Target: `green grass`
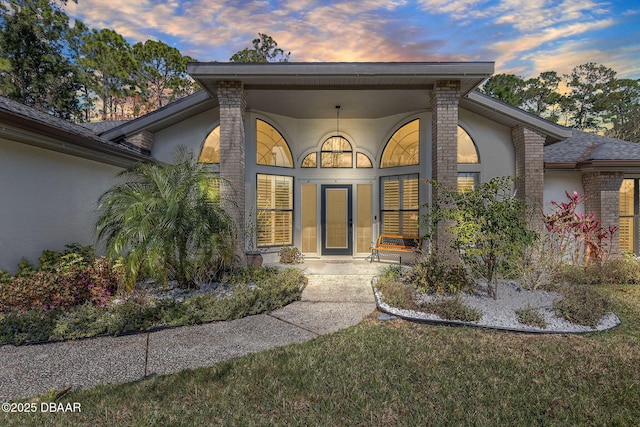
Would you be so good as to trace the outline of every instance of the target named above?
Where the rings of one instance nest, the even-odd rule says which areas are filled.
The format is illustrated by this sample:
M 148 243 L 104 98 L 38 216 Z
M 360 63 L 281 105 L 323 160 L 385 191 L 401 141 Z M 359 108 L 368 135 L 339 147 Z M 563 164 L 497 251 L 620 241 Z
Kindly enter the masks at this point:
M 621 317 L 622 325 L 608 332 L 577 336 L 507 334 L 477 329 L 421 325 L 398 320 L 382 322 L 372 316 L 357 326 L 302 344 L 292 345 L 227 361 L 214 366 L 122 385 L 103 386 L 84 391 L 73 391 L 62 397 L 61 402 L 81 402 L 81 414 L 0 414 L 0 425 L 94 425 L 98 426 L 195 425 L 410 425 L 457 425 L 491 426 L 504 425 L 595 426 L 612 425 L 628 426 L 640 424 L 640 286 L 612 286 L 598 288 L 613 300 L 615 312 Z

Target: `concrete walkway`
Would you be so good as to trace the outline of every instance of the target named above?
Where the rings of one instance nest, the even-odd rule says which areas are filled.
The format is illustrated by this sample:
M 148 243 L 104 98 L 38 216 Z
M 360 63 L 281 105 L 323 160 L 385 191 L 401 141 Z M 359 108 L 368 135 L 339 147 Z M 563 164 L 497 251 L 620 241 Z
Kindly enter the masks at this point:
M 224 360 L 292 343 L 301 342 L 357 324 L 376 307 L 370 283 L 379 266 L 361 261 L 322 260 L 305 262 L 300 268 L 304 268 L 310 282 L 302 294 L 301 300 L 268 314 L 252 316 L 241 319 L 118 337 L 104 337 L 50 344 L 0 347 L 0 402 L 67 388 L 87 388 L 101 384 L 130 382 L 152 375 L 170 374 L 182 370 L 213 365 Z

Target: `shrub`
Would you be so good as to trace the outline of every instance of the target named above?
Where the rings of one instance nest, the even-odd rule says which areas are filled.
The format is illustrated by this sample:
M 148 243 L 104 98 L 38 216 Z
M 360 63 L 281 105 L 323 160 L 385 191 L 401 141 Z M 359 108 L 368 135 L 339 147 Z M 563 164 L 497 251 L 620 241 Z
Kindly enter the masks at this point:
M 413 285 L 420 291 L 428 293 L 458 293 L 470 287 L 471 283 L 467 276 L 465 269 L 461 264 L 449 265 L 434 252 L 420 255 L 416 259 L 415 265 L 405 273 L 404 277 L 405 281 Z
M 557 315 L 563 317 L 571 322 L 592 327 L 596 327 L 599 322 L 610 310 L 612 305 L 610 301 L 601 295 L 594 289 L 588 286 L 582 285 L 565 285 L 559 288 L 562 298 L 554 301 L 553 307 Z
M 29 341 L 33 342 L 46 341 L 49 339 L 55 326 L 55 320 L 60 311 L 56 310 L 45 312 L 41 310 L 31 310 L 24 313 L 12 312 L 0 317 L 0 343 L 9 343 L 19 345 Z
M 84 268 L 78 263 L 67 264 L 58 271 L 36 271 L 27 276 L 19 276 L 0 287 L 0 309 L 9 310 L 27 311 L 33 309 L 41 309 L 50 310 L 59 308 L 63 309 L 82 304 L 87 301 L 102 307 L 106 306 L 111 297 L 115 292 L 121 279 L 120 272 L 112 268 L 106 259 L 98 258 Z
M 525 289 L 532 290 L 542 289 L 549 290 L 553 290 L 556 286 L 557 281 L 564 264 L 562 257 L 550 242 L 547 235 L 543 237 L 530 246 L 524 249 L 522 258 L 516 263 L 513 271 L 513 275 Z
M 108 327 L 107 322 L 108 318 L 105 314 L 105 310 L 100 310 L 90 303 L 86 303 L 71 310 L 67 310 L 59 315 L 55 321 L 55 325 L 48 338 L 52 340 L 74 339 L 94 336 L 106 333 Z
M 72 266 L 85 267 L 93 262 L 96 258 L 93 246 L 82 246 L 77 243 L 73 243 L 65 245 L 65 250 L 61 252 L 50 250 L 43 251 L 39 259 L 38 271 L 61 272 L 69 271 Z
M 156 278 L 161 285 L 174 278 L 183 287 L 189 287 L 194 284 L 194 279 L 205 265 L 221 263 L 231 264 L 233 259 L 233 224 L 230 216 L 222 207 L 219 191 L 220 179 L 206 165 L 199 163 L 192 153 L 182 147 L 176 152 L 174 165 L 155 162 L 145 162 L 137 164 L 118 175 L 126 181 L 113 187 L 99 198 L 99 217 L 96 224 L 98 237 L 105 241 L 109 256 L 114 259 L 121 257 L 125 269 L 128 287 L 133 287 L 140 274 Z
M 297 269 L 280 270 L 272 268 L 269 269 L 244 269 L 238 272 L 238 277 L 253 278 L 253 283 L 236 283 L 230 295 L 221 299 L 212 294 L 204 294 L 191 297 L 182 302 L 171 299 L 156 300 L 136 295 L 119 304 L 114 304 L 103 309 L 93 304 L 87 303 L 64 310 L 31 310 L 23 313 L 11 312 L 0 319 L 0 343 L 20 344 L 29 341 L 38 341 L 72 339 L 103 334 L 117 335 L 128 332 L 151 329 L 163 325 L 186 325 L 210 321 L 234 319 L 277 309 L 299 298 L 306 281 L 305 276 Z
M 513 179 L 509 177 L 497 177 L 480 184 L 470 191 L 460 193 L 455 189 L 448 189 L 433 180 L 434 193 L 432 206 L 422 218 L 427 230 L 427 237 L 432 237 L 441 222 L 448 224 L 445 230 L 451 234 L 451 248 L 457 251 L 467 270 L 477 276 L 486 280 L 488 284 L 488 293 L 497 299 L 497 290 L 493 283 L 494 274 L 511 270 L 522 255 L 523 249 L 534 242 L 538 237 L 537 233 L 528 229 L 526 220 L 527 206 L 516 198 L 512 191 Z
M 3 270 L 0 270 L 0 286 L 4 284 L 8 284 L 13 278 L 9 273 Z
M 283 264 L 300 264 L 304 262 L 304 257 L 300 250 L 296 247 L 285 246 L 281 248 L 279 252 L 280 259 L 279 262 Z
M 633 257 L 617 258 L 609 259 L 600 264 L 578 265 L 563 265 L 558 275 L 558 280 L 572 284 L 594 285 L 595 284 L 640 284 L 640 261 Z
M 581 264 L 588 265 L 592 263 L 601 263 L 608 259 L 612 239 L 617 230 L 617 226 L 611 226 L 606 230 L 601 226 L 601 222 L 595 219 L 595 214 L 586 215 L 576 211 L 579 205 L 584 203 L 587 197 L 575 191 L 571 194 L 564 192 L 567 198 L 566 202 L 551 201 L 553 208 L 551 212 L 542 218 L 547 231 L 557 251 L 561 257 L 571 260 L 572 264 Z
M 416 310 L 418 307 L 415 300 L 416 295 L 414 288 L 394 279 L 386 277 L 379 277 L 376 287 L 382 295 L 382 301 L 392 307 L 410 310 Z
M 380 269 L 379 275 L 382 277 L 395 280 L 400 280 L 403 275 L 403 269 L 401 265 L 386 265 Z
M 441 319 L 471 322 L 479 321 L 482 317 L 482 314 L 478 311 L 464 304 L 459 295 L 455 295 L 457 296 L 440 298 L 438 300 L 420 304 L 421 311 L 438 315 Z
M 526 325 L 533 326 L 543 329 L 547 329 L 547 323 L 542 315 L 533 307 L 528 306 L 525 308 L 516 310 L 515 313 L 517 316 L 519 322 Z

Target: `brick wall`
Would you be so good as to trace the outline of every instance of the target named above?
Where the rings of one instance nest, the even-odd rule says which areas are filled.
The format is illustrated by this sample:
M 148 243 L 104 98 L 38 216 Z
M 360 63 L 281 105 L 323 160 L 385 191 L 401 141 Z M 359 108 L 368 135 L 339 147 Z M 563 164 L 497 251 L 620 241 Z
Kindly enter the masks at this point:
M 619 226 L 619 193 L 623 178 L 623 172 L 587 172 L 582 174 L 583 187 L 587 198 L 585 202 L 585 214 L 590 214 L 595 213 L 597 219 L 601 221 L 602 227 L 606 230 L 611 226 Z M 611 243 L 610 253 L 613 255 L 619 254 L 619 237 L 617 232 Z
M 153 146 L 154 138 L 153 134 L 148 131 L 142 131 L 142 132 L 126 137 L 125 140 L 128 143 L 140 149 L 143 154 L 150 154 Z
M 545 137 L 546 136 L 520 124 L 512 128 L 512 139 L 515 149 L 515 153 L 516 195 L 520 200 L 533 206 L 535 212 L 543 212 L 544 174 L 544 147 Z M 530 226 L 538 231 L 542 231 L 542 223 L 539 215 L 534 215 Z
M 217 94 L 220 106 L 220 174 L 227 181 L 221 185 L 221 196 L 226 210 L 231 214 L 236 227 L 235 252 L 242 263 L 246 262 L 245 251 L 245 138 L 244 127 L 245 123 L 246 97 L 242 82 L 236 81 L 218 81 L 217 86 Z
M 447 188 L 457 188 L 457 139 L 458 113 L 460 94 L 460 81 L 439 81 L 434 86 L 430 99 L 432 114 L 432 178 Z M 457 261 L 457 254 L 450 248 L 451 236 L 445 229 L 450 223 L 441 222 L 436 232 L 432 242 L 439 252 L 452 263 Z

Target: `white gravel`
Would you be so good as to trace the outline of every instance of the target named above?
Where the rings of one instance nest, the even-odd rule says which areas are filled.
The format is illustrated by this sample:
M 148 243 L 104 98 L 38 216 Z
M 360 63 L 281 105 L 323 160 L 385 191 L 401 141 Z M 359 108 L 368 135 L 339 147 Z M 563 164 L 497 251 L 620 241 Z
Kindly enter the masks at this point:
M 382 302 L 380 293 L 374 288 L 377 304 L 382 311 L 410 320 L 484 327 L 502 330 L 543 333 L 581 333 L 599 331 L 610 329 L 620 324 L 620 320 L 615 313 L 610 313 L 603 317 L 595 328 L 572 323 L 563 318 L 556 316 L 552 306 L 554 300 L 562 298 L 559 293 L 540 290 L 530 291 L 522 288 L 514 282 L 504 282 L 498 285 L 498 296 L 496 301 L 487 295 L 486 284 L 476 284 L 474 294 L 462 293 L 461 298 L 464 304 L 479 311 L 482 315 L 481 321 L 473 322 L 465 322 L 445 320 L 434 314 L 419 312 L 392 307 Z M 534 308 L 546 321 L 548 327 L 544 328 L 526 325 L 519 322 L 515 311 L 527 307 Z M 422 299 L 427 302 L 435 297 L 423 294 Z

